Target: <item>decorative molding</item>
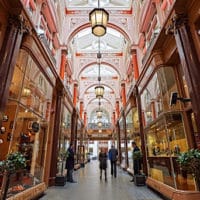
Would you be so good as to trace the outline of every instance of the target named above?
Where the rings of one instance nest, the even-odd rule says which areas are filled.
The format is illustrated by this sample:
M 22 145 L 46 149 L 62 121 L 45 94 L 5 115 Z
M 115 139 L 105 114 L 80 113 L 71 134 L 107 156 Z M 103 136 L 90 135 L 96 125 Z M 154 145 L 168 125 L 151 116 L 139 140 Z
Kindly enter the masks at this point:
M 184 25 L 188 23 L 188 19 L 186 15 L 184 14 L 175 14 L 170 20 L 169 24 L 166 29 L 165 33 L 168 34 L 176 34 L 177 30 Z

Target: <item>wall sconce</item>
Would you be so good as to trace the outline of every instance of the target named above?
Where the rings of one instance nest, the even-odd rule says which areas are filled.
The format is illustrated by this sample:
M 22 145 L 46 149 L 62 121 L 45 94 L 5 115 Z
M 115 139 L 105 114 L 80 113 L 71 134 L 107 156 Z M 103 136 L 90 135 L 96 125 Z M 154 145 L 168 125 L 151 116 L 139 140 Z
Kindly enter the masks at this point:
M 31 95 L 31 90 L 28 88 L 23 88 L 22 95 L 22 96 L 27 97 Z
M 149 119 L 152 115 L 152 112 L 151 111 L 147 111 L 146 114 Z
M 2 120 L 3 122 L 7 122 L 8 120 L 8 116 L 7 115 L 3 115 Z
M 170 102 L 170 106 L 175 105 L 176 105 L 177 101 L 178 100 L 179 100 L 184 103 L 186 102 L 190 102 L 192 100 L 188 98 L 178 97 L 178 93 L 177 92 L 173 92 L 171 93 Z
M 1 127 L 0 130 L 1 134 L 5 133 L 6 129 L 5 127 Z

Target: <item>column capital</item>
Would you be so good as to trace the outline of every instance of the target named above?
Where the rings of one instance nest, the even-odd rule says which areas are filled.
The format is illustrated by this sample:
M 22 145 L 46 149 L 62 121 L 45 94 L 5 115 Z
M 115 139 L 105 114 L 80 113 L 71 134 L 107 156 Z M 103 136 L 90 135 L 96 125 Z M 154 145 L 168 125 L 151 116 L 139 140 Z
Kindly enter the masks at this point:
M 136 48 L 131 48 L 131 54 L 136 54 L 137 52 Z
M 32 29 L 30 23 L 25 19 L 24 18 L 22 15 L 10 15 L 8 20 L 8 24 L 11 26 L 13 26 L 21 32 L 19 33 L 31 33 L 32 31 Z
M 166 29 L 166 34 L 175 34 L 180 27 L 185 26 L 188 22 L 188 18 L 186 14 L 175 14 L 170 20 L 168 25 Z
M 68 54 L 68 50 L 66 49 L 62 49 L 61 51 L 62 55 L 67 55 Z

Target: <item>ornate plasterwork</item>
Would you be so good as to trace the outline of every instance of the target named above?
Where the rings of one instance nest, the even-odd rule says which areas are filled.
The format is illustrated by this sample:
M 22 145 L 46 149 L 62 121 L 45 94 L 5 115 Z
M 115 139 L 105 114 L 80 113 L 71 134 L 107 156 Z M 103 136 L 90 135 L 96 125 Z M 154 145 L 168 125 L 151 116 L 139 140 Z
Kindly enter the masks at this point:
M 84 16 L 84 18 L 76 17 L 72 17 L 70 20 L 70 30 L 73 29 L 77 28 L 75 27 L 82 25 L 80 24 L 88 23 L 88 18 L 87 20 Z

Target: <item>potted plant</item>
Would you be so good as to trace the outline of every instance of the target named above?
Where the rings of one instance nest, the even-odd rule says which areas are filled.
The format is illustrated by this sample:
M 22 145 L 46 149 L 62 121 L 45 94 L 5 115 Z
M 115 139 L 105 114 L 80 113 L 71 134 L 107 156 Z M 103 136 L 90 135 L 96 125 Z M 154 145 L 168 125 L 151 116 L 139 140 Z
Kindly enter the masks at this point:
M 61 148 L 59 152 L 58 161 L 59 166 L 61 162 L 60 174 L 56 176 L 55 181 L 55 185 L 58 186 L 64 186 L 66 182 L 66 179 L 64 173 L 63 175 L 64 167 L 64 162 L 66 159 L 68 155 L 68 151 L 67 151 L 63 148 Z
M 9 186 L 10 179 L 10 175 L 17 172 L 17 171 L 25 168 L 26 166 L 26 159 L 22 153 L 18 152 L 16 152 L 8 154 L 6 160 L 1 161 L 0 164 L 0 173 L 4 174 L 5 182 L 5 188 L 4 186 L 3 191 L 2 200 L 5 200 L 7 195 L 7 193 Z
M 200 191 L 200 150 L 198 149 L 191 149 L 186 152 L 181 153 L 178 155 L 177 162 L 179 163 L 181 170 L 182 170 L 193 175 L 194 178 L 196 183 L 197 190 Z

